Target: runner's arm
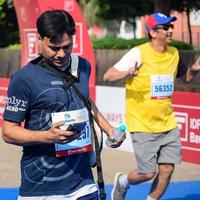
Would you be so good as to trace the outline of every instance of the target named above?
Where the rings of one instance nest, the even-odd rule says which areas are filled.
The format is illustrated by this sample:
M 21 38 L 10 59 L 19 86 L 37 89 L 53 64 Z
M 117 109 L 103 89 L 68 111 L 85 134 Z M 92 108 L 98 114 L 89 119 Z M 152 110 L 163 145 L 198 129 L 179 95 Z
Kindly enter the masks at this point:
M 187 67 L 183 61 L 181 57 L 180 58 L 178 65 L 178 72 L 177 77 L 182 77 L 183 80 L 187 82 L 191 82 L 195 76 L 200 70 L 200 56 L 197 60 L 191 67 Z
M 90 99 L 92 110 L 93 110 L 95 119 L 99 125 L 107 135 L 108 137 L 112 139 L 114 138 L 113 131 L 117 127 L 113 127 L 104 117 L 99 111 L 97 107 L 93 101 L 91 100 Z M 113 143 L 111 147 L 114 148 L 119 147 L 125 139 L 126 137 L 126 135 L 124 135 L 121 139 Z
M 103 80 L 106 81 L 114 81 L 126 78 L 133 77 L 137 75 L 141 66 L 142 66 L 141 61 L 141 57 L 139 49 L 135 47 L 136 48 L 133 48 L 124 55 L 114 66 L 108 69 L 104 75 Z
M 20 123 L 13 122 L 5 120 L 4 120 L 3 124 L 2 135 L 4 141 L 11 144 L 15 144 L 20 146 L 24 146 L 32 144 L 43 143 L 62 143 L 63 145 L 63 140 L 65 144 L 66 143 L 71 140 L 74 136 L 74 135 L 79 133 L 63 130 L 62 131 L 59 127 L 65 124 L 62 122 L 54 123 L 50 129 L 45 131 L 41 131 L 29 130 L 22 127 L 21 127 Z
M 111 137 L 112 138 L 113 136 L 112 131 L 114 128 L 104 117 L 100 112 L 94 102 L 90 99 L 91 107 L 94 114 L 95 119 L 104 132 L 109 136 L 107 137 Z

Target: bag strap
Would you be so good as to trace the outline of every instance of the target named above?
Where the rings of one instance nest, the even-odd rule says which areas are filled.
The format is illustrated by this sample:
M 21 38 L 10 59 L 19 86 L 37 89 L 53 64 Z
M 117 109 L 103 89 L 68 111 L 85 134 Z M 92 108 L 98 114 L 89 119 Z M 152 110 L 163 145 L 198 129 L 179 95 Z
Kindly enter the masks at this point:
M 94 120 L 98 125 L 97 119 L 96 121 L 95 117 L 91 111 L 91 105 L 90 103 L 78 89 L 73 83 L 72 85 L 71 85 L 74 90 L 83 102 L 87 109 L 88 109 L 91 126 L 93 130 L 94 136 L 95 146 L 96 160 L 97 166 L 96 164 L 97 176 L 97 181 L 99 188 L 99 195 L 101 200 L 105 200 L 106 198 L 105 188 L 104 185 L 103 172 L 102 168 L 101 157 L 102 143 L 103 139 L 101 139 L 101 143 L 99 145 L 98 138 L 94 125 Z M 102 136 L 102 130 L 101 132 L 101 138 Z
M 78 78 L 78 56 L 74 55 L 73 56 L 71 55 L 72 60 L 71 63 L 71 73 L 67 74 L 66 74 L 63 72 L 59 71 L 55 68 L 54 68 L 49 65 L 44 63 L 43 67 L 44 66 L 45 67 L 56 74 L 60 77 L 64 78 L 64 88 L 67 89 L 71 86 L 76 93 L 82 101 L 87 109 L 89 114 L 89 119 L 93 130 L 95 143 L 96 163 L 97 177 L 97 181 L 99 188 L 99 196 L 101 200 L 105 200 L 106 198 L 106 194 L 104 184 L 103 173 L 101 159 L 101 152 L 103 144 L 103 137 L 101 132 L 101 141 L 99 145 L 98 138 L 96 131 L 94 127 L 94 121 L 99 125 L 97 120 L 91 111 L 91 104 L 84 96 L 80 91 L 74 84 L 74 83 Z
M 94 120 L 99 127 L 100 127 L 98 121 L 95 116 L 92 112 L 91 110 L 92 110 L 90 101 L 88 101 L 85 97 L 80 91 L 73 83 L 71 86 L 76 93 L 82 101 L 87 109 L 89 113 L 90 122 L 94 128 Z M 99 148 L 101 153 L 101 151 L 103 146 L 103 135 L 101 134 L 101 137 Z M 70 79 L 73 79 L 73 77 L 74 76 L 68 75 L 71 76 Z M 102 133 L 103 132 L 101 128 L 99 129 L 101 129 L 101 133 Z M 97 136 L 96 130 L 95 133 Z

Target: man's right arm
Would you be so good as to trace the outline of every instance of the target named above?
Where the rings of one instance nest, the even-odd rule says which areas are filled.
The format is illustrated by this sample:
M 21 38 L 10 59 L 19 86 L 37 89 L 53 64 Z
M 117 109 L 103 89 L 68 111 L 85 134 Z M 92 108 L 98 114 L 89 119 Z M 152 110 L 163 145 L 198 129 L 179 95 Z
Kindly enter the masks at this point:
M 129 75 L 128 71 L 119 71 L 114 67 L 112 67 L 108 69 L 104 75 L 103 78 L 104 81 L 114 81 L 119 80 L 124 78 Z
M 112 67 L 107 70 L 103 77 L 103 80 L 106 81 L 114 81 L 126 78 L 133 77 L 137 75 L 140 68 L 142 66 L 140 57 L 140 52 L 138 48 L 133 48 L 128 52 Z
M 4 121 L 3 123 L 2 136 L 5 142 L 21 146 L 25 146 L 33 144 L 42 143 L 59 143 L 63 144 L 68 142 L 71 141 L 75 134 L 78 134 L 75 132 L 63 130 L 60 129 L 60 126 L 64 125 L 64 122 L 60 122 L 53 124 L 51 128 L 50 129 L 45 131 L 41 131 L 29 130 L 24 128 L 18 123 L 5 120 Z

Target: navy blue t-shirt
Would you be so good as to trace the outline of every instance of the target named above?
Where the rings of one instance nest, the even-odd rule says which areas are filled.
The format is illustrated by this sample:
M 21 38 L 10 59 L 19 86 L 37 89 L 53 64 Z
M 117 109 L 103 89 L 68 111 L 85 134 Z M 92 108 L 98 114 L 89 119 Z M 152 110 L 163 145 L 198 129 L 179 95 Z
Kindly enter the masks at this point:
M 4 119 L 10 121 L 19 123 L 24 122 L 25 129 L 34 130 L 49 130 L 52 124 L 51 115 L 52 112 L 57 112 L 81 109 L 85 106 L 72 88 L 64 89 L 63 84 L 63 79 L 48 69 L 38 64 L 29 63 L 28 65 L 21 69 L 12 76 L 9 87 L 7 103 L 4 114 Z M 36 145 L 24 146 L 23 149 L 23 155 L 21 161 L 21 177 L 20 196 L 37 196 L 60 195 L 64 195 L 72 193 L 85 185 L 94 183 L 92 172 L 90 167 L 88 154 L 84 153 L 77 155 L 73 155 L 59 158 L 55 157 L 55 148 L 54 144 L 34 144 Z M 80 72 L 79 79 L 74 83 L 77 87 L 88 100 L 89 96 L 89 88 L 90 64 L 83 58 L 79 57 L 79 70 Z

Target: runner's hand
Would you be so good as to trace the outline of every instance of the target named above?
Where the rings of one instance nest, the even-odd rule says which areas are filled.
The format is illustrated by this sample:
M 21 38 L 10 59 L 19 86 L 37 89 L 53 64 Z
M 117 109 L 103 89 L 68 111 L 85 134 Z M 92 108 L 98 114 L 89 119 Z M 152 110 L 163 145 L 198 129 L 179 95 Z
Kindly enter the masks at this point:
M 198 57 L 198 58 L 194 64 L 192 65 L 191 70 L 196 72 L 200 71 L 200 57 Z
M 134 77 L 137 76 L 140 69 L 142 65 L 142 62 L 139 66 L 137 62 L 136 62 L 134 67 L 129 68 L 128 74 L 130 77 Z
M 64 130 L 60 129 L 61 128 L 59 127 L 64 125 L 64 121 L 60 122 L 58 122 L 52 125 L 52 127 L 46 132 L 48 132 L 47 135 L 47 143 L 58 143 L 63 144 L 68 143 L 74 140 L 75 139 L 77 139 L 81 134 L 81 132 L 77 130 L 72 129 L 68 130 Z
M 120 146 L 121 146 L 121 145 L 126 138 L 126 134 L 124 134 L 124 136 L 120 139 L 115 142 L 112 143 L 111 148 L 116 148 Z

